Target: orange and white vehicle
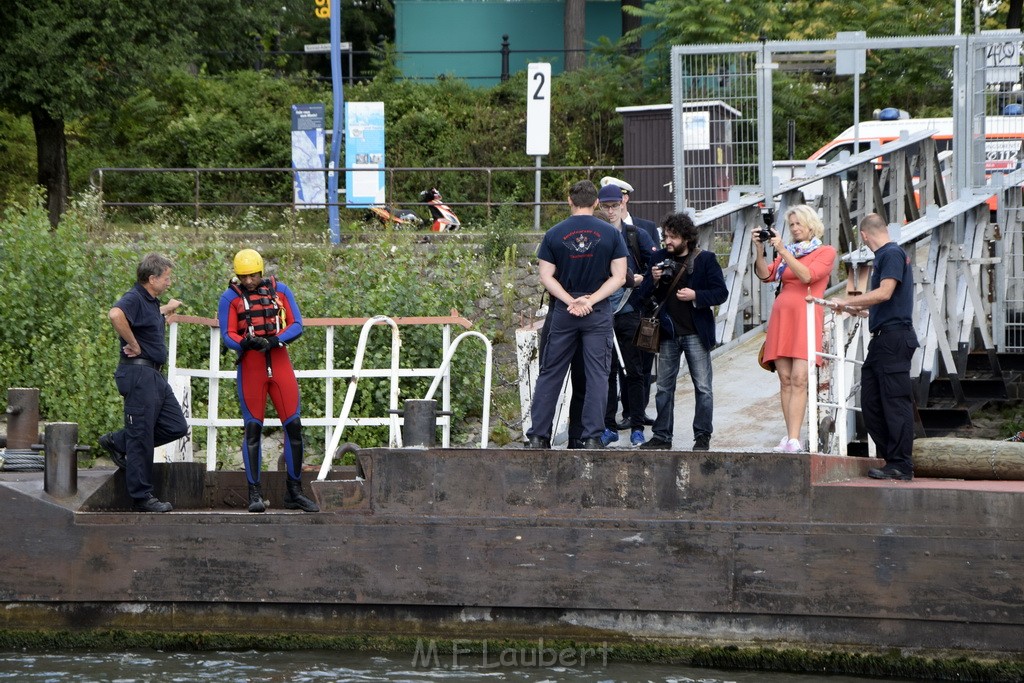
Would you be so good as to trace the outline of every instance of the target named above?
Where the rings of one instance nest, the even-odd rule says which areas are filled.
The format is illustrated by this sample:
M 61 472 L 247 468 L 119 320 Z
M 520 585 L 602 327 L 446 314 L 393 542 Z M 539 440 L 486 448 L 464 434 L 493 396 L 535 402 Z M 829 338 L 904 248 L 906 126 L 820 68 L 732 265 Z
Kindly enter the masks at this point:
M 925 130 L 938 131 L 933 136 L 939 154 L 952 148 L 953 118 L 937 118 L 911 119 L 871 120 L 860 123 L 857 138 L 852 126 L 810 156 L 809 160 L 827 163 L 836 159 L 844 150 L 853 155 L 855 142 L 859 142 L 859 151 L 866 151 L 876 140 L 880 145 L 899 139 L 902 130 L 910 134 Z M 1014 171 L 1021 162 L 1021 146 L 1024 141 L 1024 116 L 988 116 L 986 120 L 986 173 Z
M 889 120 L 870 120 L 859 123 L 856 138 L 854 127 L 848 128 L 809 157 L 807 161 L 818 161 L 819 167 L 836 160 L 845 152 L 852 155 L 856 152 L 868 151 L 875 142 L 880 145 L 899 139 L 901 132 L 912 134 L 928 130 L 936 131 L 933 136 L 940 163 L 947 167 L 952 151 L 954 123 L 952 118 L 893 118 Z M 985 167 L 986 173 L 1000 172 L 1009 173 L 1024 164 L 1024 115 L 986 117 L 986 156 Z M 810 201 L 818 196 L 822 190 L 822 183 L 816 182 L 804 187 L 805 200 Z M 779 166 L 791 167 L 790 176 L 802 169 L 796 162 L 785 162 Z M 989 202 L 991 208 L 996 209 L 996 202 L 994 197 Z M 908 149 L 912 155 L 916 151 L 913 146 Z

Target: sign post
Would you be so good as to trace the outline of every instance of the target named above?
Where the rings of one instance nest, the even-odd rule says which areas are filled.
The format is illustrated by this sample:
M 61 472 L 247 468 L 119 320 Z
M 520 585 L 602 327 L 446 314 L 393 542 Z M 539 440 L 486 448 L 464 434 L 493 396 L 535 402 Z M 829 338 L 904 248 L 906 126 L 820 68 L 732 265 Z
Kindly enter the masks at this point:
M 860 75 L 866 72 L 866 49 L 856 49 L 848 50 L 842 49 L 836 51 L 836 75 L 854 75 L 853 89 L 854 97 L 853 113 L 854 117 L 854 142 L 853 153 L 858 154 L 860 145 L 859 130 L 860 117 L 859 113 L 860 99 Z M 861 31 L 846 31 L 836 33 L 837 40 L 864 40 L 867 32 Z
M 536 156 L 534 229 L 540 231 L 541 183 L 541 157 L 549 154 L 550 142 L 551 78 L 551 65 L 547 63 L 530 63 L 528 67 L 527 88 L 527 121 L 526 154 Z
M 343 77 L 341 69 L 340 49 L 341 23 L 341 0 L 329 0 L 328 8 L 330 8 L 330 55 L 333 103 L 332 132 L 328 178 L 328 214 L 330 239 L 333 244 L 340 244 L 340 221 L 338 201 L 338 180 L 341 140 L 341 133 L 344 104 Z

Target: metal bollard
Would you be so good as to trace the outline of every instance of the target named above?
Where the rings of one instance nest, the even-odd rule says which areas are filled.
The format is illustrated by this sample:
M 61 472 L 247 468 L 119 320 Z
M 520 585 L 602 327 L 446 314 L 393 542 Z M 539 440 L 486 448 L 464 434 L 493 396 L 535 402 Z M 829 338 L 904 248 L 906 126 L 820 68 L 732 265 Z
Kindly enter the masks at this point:
M 77 423 L 52 423 L 45 426 L 44 443 L 32 445 L 32 450 L 45 450 L 44 465 L 44 491 L 57 498 L 71 497 L 77 494 L 77 452 L 88 451 L 90 447 L 77 445 L 78 429 Z
M 421 447 L 430 448 L 434 447 L 437 422 L 436 400 L 430 399 L 407 399 L 404 404 L 403 446 L 408 447 Z
M 39 430 L 39 398 L 40 390 L 35 388 L 9 388 L 6 412 L 8 417 L 7 432 L 7 448 L 15 450 L 28 450 L 38 440 Z

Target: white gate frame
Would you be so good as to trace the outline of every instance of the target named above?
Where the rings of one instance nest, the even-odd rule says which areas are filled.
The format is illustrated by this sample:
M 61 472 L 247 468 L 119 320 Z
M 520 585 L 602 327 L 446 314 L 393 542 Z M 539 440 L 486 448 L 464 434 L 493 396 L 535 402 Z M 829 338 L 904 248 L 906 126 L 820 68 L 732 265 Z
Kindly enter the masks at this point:
M 852 414 L 862 410 L 857 404 L 857 392 L 853 391 L 856 384 L 857 371 L 863 364 L 869 340 L 867 320 L 863 319 L 854 339 L 849 340 L 847 322 L 853 318 L 837 312 L 832 321 L 831 330 L 833 353 L 816 352 L 815 306 L 824 305 L 818 300 L 809 300 L 807 304 L 806 321 L 808 376 L 808 450 L 816 453 L 819 439 L 819 426 L 822 409 L 832 409 L 836 411 L 834 422 L 838 454 L 847 456 Z M 836 402 L 820 401 L 819 396 L 820 377 L 817 361 L 818 357 L 832 360 L 829 380 Z M 874 444 L 868 436 L 869 457 L 876 457 Z
M 401 430 L 405 418 L 398 415 L 399 378 L 428 377 L 433 380 L 425 398 L 431 398 L 441 388 L 441 399 L 437 422 L 442 429 L 442 448 L 451 447 L 451 360 L 462 339 L 472 335 L 484 341 L 486 353 L 482 414 L 481 448 L 486 448 L 488 440 L 492 368 L 492 349 L 490 341 L 482 334 L 470 331 L 462 333 L 453 341 L 451 337 L 452 324 L 469 329 L 473 324 L 453 310 L 450 316 L 437 317 L 309 318 L 302 320 L 305 328 L 326 327 L 325 368 L 295 370 L 296 379 L 315 378 L 325 379 L 324 418 L 302 417 L 303 427 L 320 427 L 324 429 L 325 463 L 332 461 L 334 449 L 330 445 L 346 426 L 389 426 L 389 446 L 401 447 Z M 190 427 L 207 427 L 207 472 L 216 470 L 217 429 L 243 426 L 242 418 L 219 418 L 220 383 L 225 380 L 236 382 L 235 369 L 222 370 L 220 364 L 222 343 L 217 319 L 192 316 L 173 315 L 168 318 L 170 325 L 168 367 L 168 382 L 190 385 L 192 377 L 210 380 L 206 417 L 187 416 L 186 420 Z M 399 368 L 400 336 L 398 330 L 403 325 L 438 325 L 442 327 L 443 360 L 437 368 Z M 356 383 L 363 378 L 390 378 L 391 386 L 387 415 L 378 417 L 350 417 L 348 413 L 353 402 Z M 181 323 L 209 327 L 209 369 L 182 368 L 177 363 L 178 334 Z M 387 368 L 362 368 L 369 331 L 372 327 L 385 324 L 392 326 L 392 344 L 391 365 Z M 334 368 L 334 340 L 336 327 L 362 326 L 353 369 Z M 349 381 L 345 404 L 340 415 L 335 418 L 334 399 L 335 379 Z M 282 426 L 278 417 L 264 420 L 265 426 Z

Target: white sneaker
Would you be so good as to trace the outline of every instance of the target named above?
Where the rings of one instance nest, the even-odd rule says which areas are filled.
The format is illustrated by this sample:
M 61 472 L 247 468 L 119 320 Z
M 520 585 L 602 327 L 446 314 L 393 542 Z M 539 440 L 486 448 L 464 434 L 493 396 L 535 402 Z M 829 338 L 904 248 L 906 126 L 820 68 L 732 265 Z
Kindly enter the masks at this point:
M 798 453 L 803 452 L 803 445 L 799 439 L 788 439 L 783 451 L 789 453 Z
M 777 446 L 773 448 L 773 452 L 787 452 L 788 441 L 790 440 L 787 434 L 787 436 L 782 437 L 782 438 Z

